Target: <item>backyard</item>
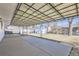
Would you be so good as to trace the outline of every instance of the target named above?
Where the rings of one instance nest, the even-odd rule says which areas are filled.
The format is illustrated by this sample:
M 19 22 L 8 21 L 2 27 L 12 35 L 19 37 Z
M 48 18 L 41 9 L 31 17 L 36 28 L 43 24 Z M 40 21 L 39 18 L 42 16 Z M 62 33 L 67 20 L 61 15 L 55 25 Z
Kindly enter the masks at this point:
M 74 55 L 78 56 L 79 54 L 79 36 L 70 36 L 66 35 L 54 34 L 45 34 L 39 35 L 41 34 L 30 33 L 32 34 L 28 34 L 33 36 L 45 38 L 49 40 L 56 41 L 62 44 L 69 45 L 73 46 L 73 48 L 70 55 Z

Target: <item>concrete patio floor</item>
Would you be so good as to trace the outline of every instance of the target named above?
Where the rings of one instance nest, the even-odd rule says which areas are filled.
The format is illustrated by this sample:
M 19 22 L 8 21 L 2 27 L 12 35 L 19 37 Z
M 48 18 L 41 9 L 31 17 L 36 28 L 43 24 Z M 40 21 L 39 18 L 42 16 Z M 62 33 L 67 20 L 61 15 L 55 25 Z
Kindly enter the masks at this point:
M 27 36 L 13 35 L 6 35 L 3 40 L 0 44 L 0 56 L 65 56 L 69 55 L 70 52 L 72 47 L 70 46 L 65 45 L 55 42 L 47 40 L 44 40 L 44 39 L 31 36 Z

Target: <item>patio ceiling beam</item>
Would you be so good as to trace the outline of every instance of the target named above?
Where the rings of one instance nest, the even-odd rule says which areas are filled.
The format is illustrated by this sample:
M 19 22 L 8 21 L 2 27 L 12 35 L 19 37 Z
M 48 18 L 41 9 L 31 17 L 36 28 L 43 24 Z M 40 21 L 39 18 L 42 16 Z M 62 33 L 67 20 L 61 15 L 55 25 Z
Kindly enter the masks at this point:
M 64 3 L 61 3 L 56 6 L 55 7 L 62 5 Z M 52 9 L 52 8 L 49 9 L 43 12 L 44 13 Z M 49 14 L 50 14 L 50 13 L 49 12 Z
M 32 7 L 25 3 L 25 5 L 26 5 L 37 11 L 42 14 L 46 16 L 51 19 L 54 19 L 49 16 L 38 10 Z M 47 20 L 47 22 L 48 22 L 48 21 Z
M 76 2 L 75 6 L 76 4 L 76 9 L 77 15 L 78 17 L 78 4 Z
M 64 3 L 61 3 L 55 6 L 56 7 L 63 4 Z M 49 9 L 43 12 L 44 13 L 52 9 L 52 8 Z M 36 14 L 36 17 L 40 15 L 42 14 L 38 14 L 37 16 Z M 50 12 L 49 14 L 51 14 Z M 48 15 L 48 14 L 47 13 L 47 15 Z
M 63 10 L 72 6 L 76 4 L 71 4 L 73 5 L 70 5 L 59 10 L 57 11 Z M 52 13 L 48 13 L 50 14 L 46 14 L 48 15 L 52 14 Z M 52 12 L 54 13 L 56 12 Z M 61 3 L 61 5 L 62 5 L 62 4 Z
M 26 17 L 26 18 L 31 19 L 35 21 L 45 22 L 46 21 L 35 19 L 34 19 Z M 16 14 L 20 16 L 22 15 Z M 25 17 L 24 15 L 23 17 Z M 23 20 L 25 20 L 24 18 Z
M 24 13 L 23 11 L 22 17 L 24 14 L 25 13 L 31 8 L 29 7 Z M 31 6 L 33 6 L 35 4 L 33 3 Z M 18 9 L 17 8 L 17 10 L 18 10 Z
M 37 10 L 39 10 L 45 6 L 48 4 L 46 4 L 44 5 Z M 30 15 L 32 15 L 37 11 L 35 11 Z M 29 14 L 28 18 L 30 16 Z M 36 15 L 35 17 L 37 17 Z
M 14 15 L 11 22 L 12 24 L 13 20 L 14 19 L 16 14 L 19 9 L 21 5 L 21 3 L 19 3 L 16 8 L 15 11 Z M 39 21 L 42 23 L 46 21 L 42 20 L 33 19 L 34 21 L 38 21 L 33 23 L 37 23 Z M 17 14 L 18 15 L 22 17 L 23 17 L 25 16 Z M 35 4 L 30 5 L 33 6 Z M 29 6 L 28 10 L 30 8 Z M 33 18 L 28 18 L 30 19 L 31 19 Z M 31 21 L 32 23 L 34 22 L 32 21 Z M 25 17 L 26 18 L 27 18 L 29 17 Z M 30 13 L 29 15 L 31 15 Z M 20 11 L 21 11 L 21 10 L 20 9 Z M 22 12 L 23 12 L 23 11 L 22 10 Z M 24 11 L 24 13 L 25 13 L 25 12 Z M 32 16 L 33 16 L 33 15 L 32 14 Z M 34 15 L 34 17 L 35 17 L 35 16 Z M 20 18 L 19 17 L 19 19 L 20 19 Z M 29 20 L 28 19 L 28 21 L 29 21 Z
M 27 19 L 31 19 L 32 20 L 25 21 L 22 23 L 32 24 L 30 25 L 40 23 L 46 23 L 42 21 L 32 21 L 36 19 L 29 18 Z M 17 22 L 19 20 L 14 20 Z M 22 22 L 21 20 L 20 22 Z
M 17 11 L 17 9 L 19 9 L 21 5 L 21 3 L 18 3 L 15 10 L 11 21 L 10 24 L 12 24 L 14 18 Z
M 31 14 L 30 14 L 18 9 L 18 10 L 23 12 L 29 15 L 28 17 L 31 16 L 35 17 L 41 20 L 42 20 L 40 17 L 35 16 Z M 32 6 L 28 6 L 30 9 L 34 4 Z M 46 5 L 46 4 L 40 8 L 38 9 L 40 9 Z M 47 20 L 43 20 L 44 21 L 49 22 Z M 36 9 L 35 13 L 37 11 Z M 25 3 L 24 2 L 24 4 L 25 4 Z
M 39 17 L 37 17 L 31 14 L 27 13 L 25 14 L 27 14 L 37 18 L 43 21 L 47 22 L 47 21 L 42 19 Z M 20 11 L 24 12 L 25 11 L 19 10 Z M 22 15 L 21 14 L 21 16 L 22 16 Z M 23 15 L 23 17 L 24 17 L 24 16 Z M 27 18 L 27 17 L 26 16 L 26 18 Z
M 62 15 L 61 14 L 53 5 L 49 3 L 49 4 L 52 8 L 53 9 L 64 19 L 64 16 Z

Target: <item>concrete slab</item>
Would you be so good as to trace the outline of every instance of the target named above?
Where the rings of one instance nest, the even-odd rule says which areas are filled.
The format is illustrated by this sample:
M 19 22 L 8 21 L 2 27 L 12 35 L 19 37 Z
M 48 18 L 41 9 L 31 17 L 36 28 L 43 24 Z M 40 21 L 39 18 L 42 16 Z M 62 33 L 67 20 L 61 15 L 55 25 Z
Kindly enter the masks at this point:
M 50 55 L 59 56 L 65 56 L 69 55 L 70 52 L 72 47 L 71 45 L 66 45 L 58 43 L 53 41 L 45 40 L 44 39 L 31 36 L 26 36 L 21 38 L 23 38 L 24 41 L 25 39 L 25 42 L 29 42 L 32 46 L 36 47 L 41 50 L 45 52 Z
M 62 44 L 60 44 L 56 42 L 50 41 L 35 37 L 29 36 L 22 36 L 16 35 L 18 36 L 14 35 L 7 35 L 7 37 L 6 35 L 0 45 L 0 56 L 54 56 L 52 55 L 56 56 L 60 56 L 63 55 L 61 56 L 65 55 L 64 56 L 68 55 L 71 49 L 71 46 L 67 46 Z
M 0 48 L 0 56 L 40 56 L 45 55 L 43 56 L 47 56 L 49 55 L 39 49 L 32 46 L 27 42 L 26 43 L 18 36 L 16 37 L 5 37 L 3 41 L 2 43 L 1 41 Z

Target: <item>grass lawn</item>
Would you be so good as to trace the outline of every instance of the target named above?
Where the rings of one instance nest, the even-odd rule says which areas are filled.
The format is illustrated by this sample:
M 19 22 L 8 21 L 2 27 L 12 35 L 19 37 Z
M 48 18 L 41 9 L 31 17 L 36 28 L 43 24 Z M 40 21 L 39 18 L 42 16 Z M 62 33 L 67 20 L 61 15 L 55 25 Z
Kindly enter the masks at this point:
M 79 44 L 79 36 L 70 36 L 66 35 L 54 34 L 44 34 L 40 35 L 40 34 L 39 34 L 32 33 L 28 35 L 33 35 L 34 36 L 46 38 L 50 40 L 54 40 L 62 42 L 65 42 L 71 44 L 75 46 L 78 46 Z
M 71 45 L 73 46 L 73 50 L 71 52 L 70 56 L 79 56 L 79 36 L 70 36 L 66 35 L 54 34 L 43 34 L 41 35 L 39 34 L 32 33 L 28 35 L 30 35 L 40 37 L 46 38 L 50 40 L 53 40 L 58 41 L 63 44 L 66 43 L 66 44 Z M 63 43 L 63 42 L 64 42 L 65 43 Z

